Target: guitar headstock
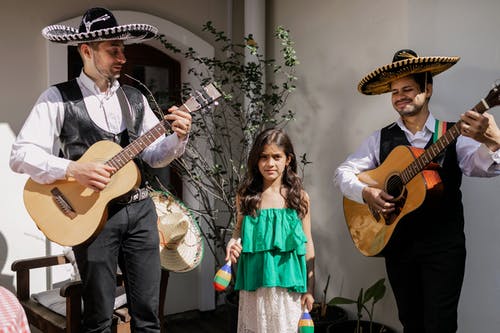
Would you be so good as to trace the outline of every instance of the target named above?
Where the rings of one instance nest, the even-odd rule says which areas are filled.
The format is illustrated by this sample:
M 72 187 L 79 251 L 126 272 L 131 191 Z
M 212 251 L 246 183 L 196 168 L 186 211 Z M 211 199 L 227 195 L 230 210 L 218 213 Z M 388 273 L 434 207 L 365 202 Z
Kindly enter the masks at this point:
M 498 79 L 494 84 L 494 86 L 490 91 L 486 97 L 485 96 L 484 100 L 489 107 L 490 108 L 500 105 L 500 82 Z
M 190 112 L 199 110 L 204 108 L 215 102 L 219 98 L 222 96 L 221 92 L 215 87 L 213 83 L 209 83 L 209 84 L 203 87 L 202 89 L 194 91 L 194 92 L 190 98 L 184 102 L 183 106 Z

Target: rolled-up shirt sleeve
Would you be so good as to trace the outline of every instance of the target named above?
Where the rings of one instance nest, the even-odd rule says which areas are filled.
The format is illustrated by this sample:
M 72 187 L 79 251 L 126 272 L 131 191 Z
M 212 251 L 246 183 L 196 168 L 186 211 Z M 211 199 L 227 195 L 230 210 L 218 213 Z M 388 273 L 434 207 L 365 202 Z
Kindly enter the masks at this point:
M 164 136 L 156 140 L 152 145 L 145 149 L 141 156 L 144 161 L 154 168 L 164 167 L 171 163 L 175 159 L 179 157 L 184 153 L 186 146 L 187 142 L 187 138 L 181 141 L 175 133 L 174 133 L 167 136 Z
M 188 137 L 181 141 L 175 132 L 167 136 L 162 136 L 154 142 L 142 152 L 141 157 L 144 161 L 154 168 L 164 167 L 171 163 L 175 159 L 181 156 L 185 151 L 188 140 Z M 145 112 L 142 126 L 141 127 L 141 135 L 158 124 L 159 121 L 149 106 L 146 99 L 144 97 Z M 170 131 L 167 122 L 167 132 Z
M 493 177 L 500 174 L 500 150 L 493 152 L 486 147 L 486 145 L 480 143 L 470 138 L 462 136 L 457 137 L 457 154 L 460 167 L 462 171 L 466 176 L 481 177 Z
M 363 204 L 362 191 L 366 185 L 358 179 L 358 174 L 364 171 L 376 168 L 380 164 L 378 159 L 379 153 L 380 131 L 376 131 L 364 141 L 356 151 L 347 157 L 345 161 L 339 165 L 335 171 L 334 178 L 334 182 L 345 197 Z

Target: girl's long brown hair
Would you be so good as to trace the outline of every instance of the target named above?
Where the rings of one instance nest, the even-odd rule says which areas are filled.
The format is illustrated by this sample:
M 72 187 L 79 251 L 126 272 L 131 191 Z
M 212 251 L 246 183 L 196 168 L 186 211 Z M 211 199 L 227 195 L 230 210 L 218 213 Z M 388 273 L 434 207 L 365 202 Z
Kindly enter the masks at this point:
M 265 145 L 270 144 L 275 144 L 283 150 L 287 158 L 290 157 L 290 163 L 285 168 L 282 178 L 282 185 L 286 190 L 285 202 L 287 207 L 296 210 L 301 219 L 307 214 L 308 209 L 308 205 L 303 196 L 303 187 L 301 178 L 297 175 L 297 162 L 292 143 L 289 137 L 282 129 L 270 128 L 261 132 L 256 138 L 249 154 L 247 165 L 247 171 L 242 183 L 238 190 L 238 194 L 241 214 L 256 216 L 261 202 L 261 196 L 263 189 L 263 178 L 258 167 L 258 162 Z

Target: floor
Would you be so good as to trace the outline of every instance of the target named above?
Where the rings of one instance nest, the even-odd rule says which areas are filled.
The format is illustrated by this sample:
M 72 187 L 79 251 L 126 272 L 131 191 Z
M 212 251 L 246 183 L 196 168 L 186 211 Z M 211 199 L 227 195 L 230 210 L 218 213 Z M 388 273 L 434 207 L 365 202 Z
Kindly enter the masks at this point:
M 191 311 L 183 313 L 166 316 L 166 330 L 163 332 L 170 333 L 232 333 L 231 318 L 231 313 L 225 305 L 223 305 L 213 311 L 202 312 L 198 311 Z M 41 331 L 31 326 L 31 333 L 42 333 Z
M 231 319 L 232 315 L 226 306 L 221 306 L 213 311 L 202 312 L 196 311 L 192 311 L 184 313 L 167 316 L 166 321 L 166 333 L 232 333 L 231 327 L 232 329 Z

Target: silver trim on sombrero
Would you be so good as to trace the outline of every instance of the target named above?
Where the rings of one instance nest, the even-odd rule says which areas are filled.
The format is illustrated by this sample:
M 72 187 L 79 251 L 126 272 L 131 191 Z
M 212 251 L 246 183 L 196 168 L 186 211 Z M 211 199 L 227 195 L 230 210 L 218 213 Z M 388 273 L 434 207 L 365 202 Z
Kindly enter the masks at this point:
M 386 93 L 390 91 L 390 82 L 394 80 L 411 74 L 415 74 L 425 72 L 429 72 L 434 76 L 446 70 L 455 64 L 461 58 L 459 57 L 430 56 L 432 57 L 415 57 L 394 62 L 381 67 L 366 75 L 358 84 L 358 91 L 367 95 L 372 95 Z
M 87 21 L 86 18 L 86 16 L 83 17 L 82 22 L 85 27 L 87 33 L 91 31 L 91 27 L 94 23 L 102 21 L 105 21 L 111 18 L 111 16 L 107 13 L 91 21 Z
M 93 41 L 118 40 L 122 40 L 132 42 L 143 41 L 153 38 L 158 34 L 158 30 L 156 27 L 146 24 L 127 24 L 109 28 L 97 30 L 90 32 L 81 32 L 80 34 L 76 28 L 60 25 L 53 25 L 45 27 L 42 31 L 42 35 L 48 40 L 53 42 L 67 44 L 76 44 Z

